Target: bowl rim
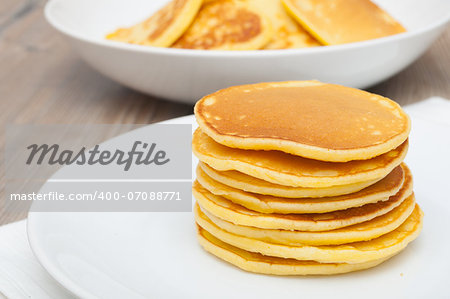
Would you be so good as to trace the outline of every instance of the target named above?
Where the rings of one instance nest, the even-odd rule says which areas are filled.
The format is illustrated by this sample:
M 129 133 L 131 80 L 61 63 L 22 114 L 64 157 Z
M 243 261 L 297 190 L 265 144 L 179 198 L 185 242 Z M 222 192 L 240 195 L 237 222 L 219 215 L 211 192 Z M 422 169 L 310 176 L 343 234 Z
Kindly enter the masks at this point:
M 346 51 L 346 50 L 374 46 L 391 42 L 409 39 L 445 26 L 450 23 L 450 10 L 446 15 L 427 25 L 419 29 L 376 39 L 338 45 L 293 49 L 263 50 L 228 51 L 222 50 L 197 50 L 146 46 L 130 44 L 87 36 L 80 33 L 59 22 L 53 15 L 53 10 L 56 5 L 67 0 L 48 0 L 44 9 L 44 15 L 48 23 L 58 31 L 65 35 L 78 40 L 100 46 L 112 48 L 119 50 L 125 50 L 135 52 L 171 56 L 204 57 L 225 57 L 236 58 L 241 57 L 252 58 L 281 56 L 279 54 L 293 55 L 291 54 L 302 55 Z

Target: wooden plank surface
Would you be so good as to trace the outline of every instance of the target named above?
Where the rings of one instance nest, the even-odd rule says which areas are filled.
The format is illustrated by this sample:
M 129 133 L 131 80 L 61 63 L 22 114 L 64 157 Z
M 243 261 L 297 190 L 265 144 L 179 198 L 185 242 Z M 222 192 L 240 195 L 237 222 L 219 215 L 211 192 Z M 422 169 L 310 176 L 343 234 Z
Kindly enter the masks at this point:
M 44 1 L 1 0 L 0 7 L 0 93 L 1 97 L 0 124 L 3 129 L 8 124 L 38 123 L 67 124 L 95 123 L 118 124 L 147 124 L 192 113 L 192 105 L 174 103 L 147 96 L 124 87 L 104 77 L 90 68 L 74 53 L 69 44 L 46 23 L 43 16 Z M 450 27 L 425 55 L 401 73 L 369 90 L 395 100 L 402 105 L 413 103 L 431 96 L 439 96 L 450 98 Z M 0 225 L 24 218 L 26 213 L 11 211 L 2 213 L 0 205 Z M 1 190 L 0 196 L 4 197 L 4 169 L 0 174 Z M 4 149 L 4 130 L 1 131 L 0 151 Z

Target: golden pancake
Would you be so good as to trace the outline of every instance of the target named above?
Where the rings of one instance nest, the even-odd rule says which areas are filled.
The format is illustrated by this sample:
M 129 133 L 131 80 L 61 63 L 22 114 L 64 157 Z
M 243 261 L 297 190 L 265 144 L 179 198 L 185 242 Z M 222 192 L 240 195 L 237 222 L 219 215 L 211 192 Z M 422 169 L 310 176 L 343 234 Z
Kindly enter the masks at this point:
M 258 9 L 248 3 L 232 0 L 223 0 L 219 1 L 214 1 L 204 4 L 193 22 L 187 30 L 173 46 L 175 48 L 198 49 L 223 50 L 254 50 L 259 49 L 269 42 L 273 35 L 273 31 L 270 22 L 265 15 L 261 13 Z
M 198 101 L 194 109 L 197 121 L 202 131 L 220 144 L 235 148 L 254 150 L 278 150 L 295 155 L 317 160 L 339 162 L 368 159 L 385 153 L 396 148 L 406 141 L 410 128 L 409 118 L 399 105 L 384 97 L 360 90 L 333 84 L 327 84 L 316 81 L 287 81 L 237 86 L 224 89 L 207 96 Z
M 183 33 L 191 23 L 199 10 L 203 0 L 173 0 L 163 7 L 148 19 L 140 23 L 129 28 L 121 28 L 112 33 L 107 35 L 107 39 L 123 42 L 144 45 L 160 47 L 168 47 L 174 43 Z
M 384 215 L 375 218 L 369 221 L 339 229 L 328 231 L 314 232 L 283 230 L 263 229 L 247 226 L 243 226 L 237 225 L 214 216 L 206 211 L 202 211 L 197 203 L 195 208 L 196 218 L 201 217 L 206 217 L 201 215 L 203 214 L 217 226 L 230 233 L 267 242 L 292 246 L 311 245 L 336 245 L 355 242 L 371 240 L 394 230 L 402 224 L 407 219 L 414 209 L 415 205 L 414 195 L 410 195 L 401 205 Z
M 228 186 L 245 191 L 260 194 L 270 195 L 279 197 L 294 198 L 299 198 L 312 197 L 317 198 L 324 197 L 337 196 L 357 192 L 377 182 L 380 179 L 346 185 L 334 186 L 322 188 L 310 188 L 285 186 L 271 183 L 233 170 L 225 171 L 218 171 L 210 167 L 206 163 L 199 162 L 198 166 L 202 169 L 203 172 L 216 181 Z
M 373 267 L 388 259 L 383 259 L 357 264 L 335 263 L 320 263 L 313 261 L 305 261 L 267 256 L 257 253 L 246 251 L 223 242 L 212 235 L 200 227 L 198 227 L 198 240 L 202 247 L 207 251 L 221 259 L 247 271 L 256 273 L 278 275 L 327 275 L 344 273 L 361 270 Z
M 357 192 L 350 194 L 334 197 L 312 198 L 284 198 L 245 192 L 239 189 L 233 188 L 215 181 L 203 172 L 199 166 L 197 169 L 197 181 L 212 194 L 222 196 L 249 209 L 263 213 L 279 213 L 283 214 L 300 213 L 323 213 L 333 211 L 342 210 L 354 207 L 358 207 L 370 203 L 388 200 L 390 196 L 394 195 L 399 191 L 403 184 L 404 176 L 404 172 L 401 166 L 398 166 L 387 176 L 375 184 Z
M 367 204 L 363 206 L 338 211 L 315 214 L 266 214 L 250 210 L 227 199 L 221 196 L 214 195 L 204 188 L 196 181 L 193 183 L 193 194 L 202 209 L 215 216 L 238 225 L 249 226 L 267 229 L 299 230 L 304 231 L 323 231 L 336 229 L 368 221 L 391 211 L 402 203 L 408 196 L 412 194 L 412 177 L 406 177 L 403 185 L 399 192 L 385 201 Z
M 260 9 L 269 19 L 272 25 L 274 33 L 272 38 L 268 44 L 262 49 L 268 49 L 272 50 L 277 49 L 288 49 L 310 47 L 321 45 L 316 40 L 293 19 L 287 12 L 283 6 L 281 0 L 247 0 L 247 2 L 252 4 Z
M 325 187 L 350 184 L 383 178 L 402 162 L 407 153 L 408 145 L 408 140 L 394 150 L 368 160 L 358 160 L 341 163 L 328 162 L 309 159 L 284 153 L 279 151 L 244 150 L 229 147 L 219 144 L 199 129 L 194 132 L 192 143 L 192 151 L 200 160 L 219 171 L 234 170 L 277 184 L 298 187 Z
M 375 239 L 369 241 L 357 242 L 340 245 L 335 245 L 313 246 L 308 245 L 298 246 L 290 246 L 271 243 L 236 235 L 223 230 L 210 221 L 206 216 L 197 218 L 197 224 L 216 238 L 231 245 L 248 251 L 261 253 L 266 256 L 272 256 L 284 258 L 291 258 L 299 260 L 312 260 L 324 263 L 362 263 L 387 258 L 398 253 L 402 250 L 419 235 L 422 225 L 423 213 L 417 204 L 415 209 L 405 222 L 396 229 Z
M 386 12 L 375 4 L 369 0 L 283 0 L 284 5 L 294 18 L 319 41 L 326 45 L 334 45 L 361 41 L 378 38 L 405 32 L 405 28 Z

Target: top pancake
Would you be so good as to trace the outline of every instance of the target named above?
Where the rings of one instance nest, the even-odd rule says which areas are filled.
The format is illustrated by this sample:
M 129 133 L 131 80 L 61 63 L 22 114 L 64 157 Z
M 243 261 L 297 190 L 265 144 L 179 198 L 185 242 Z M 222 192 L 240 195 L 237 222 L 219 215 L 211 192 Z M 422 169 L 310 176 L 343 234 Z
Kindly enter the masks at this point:
M 410 120 L 398 104 L 384 97 L 356 89 L 332 84 L 327 84 L 316 81 L 289 81 L 237 86 L 224 89 L 202 98 L 195 106 L 195 115 L 200 128 L 218 143 L 234 148 L 260 150 L 276 150 L 316 160 L 339 162 L 369 159 L 387 152 L 397 147 L 405 141 L 410 131 Z
M 168 47 L 180 37 L 192 21 L 200 8 L 202 0 L 173 0 L 163 7 L 153 15 L 144 21 L 129 28 L 121 28 L 110 34 L 105 38 L 122 42 L 161 47 Z
M 198 49 L 221 50 L 256 50 L 261 48 L 268 43 L 273 34 L 272 27 L 266 16 L 260 13 L 258 9 L 246 2 L 242 2 L 234 0 L 223 0 L 219 1 L 211 1 L 203 5 L 191 26 L 187 30 L 173 46 L 175 48 Z
M 326 45 L 335 45 L 373 39 L 405 32 L 405 28 L 386 12 L 373 3 L 369 0 L 282 0 L 286 8 L 303 26 L 307 30 L 322 43 Z

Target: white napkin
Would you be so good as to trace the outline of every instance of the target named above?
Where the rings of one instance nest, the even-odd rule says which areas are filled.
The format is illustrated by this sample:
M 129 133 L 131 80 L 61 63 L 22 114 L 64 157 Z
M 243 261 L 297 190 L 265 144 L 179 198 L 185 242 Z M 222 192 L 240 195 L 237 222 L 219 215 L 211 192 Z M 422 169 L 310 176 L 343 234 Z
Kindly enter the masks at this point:
M 13 223 L 0 227 L 0 292 L 7 298 L 15 299 L 16 298 L 34 298 L 38 299 L 49 298 L 57 298 L 61 299 L 70 298 L 75 298 L 55 281 L 43 268 L 34 256 L 28 243 L 26 228 L 26 219 L 18 222 Z
M 37 299 L 50 298 L 56 298 L 61 299 L 76 298 L 58 284 L 43 268 L 35 258 L 28 244 L 26 229 L 26 221 L 24 220 L 0 227 L 0 299 L 2 294 L 8 298 L 33 298 Z M 431 122 L 435 122 L 449 126 L 450 133 L 450 101 L 442 98 L 435 97 L 404 107 L 411 117 L 414 125 L 414 119 L 419 118 Z

